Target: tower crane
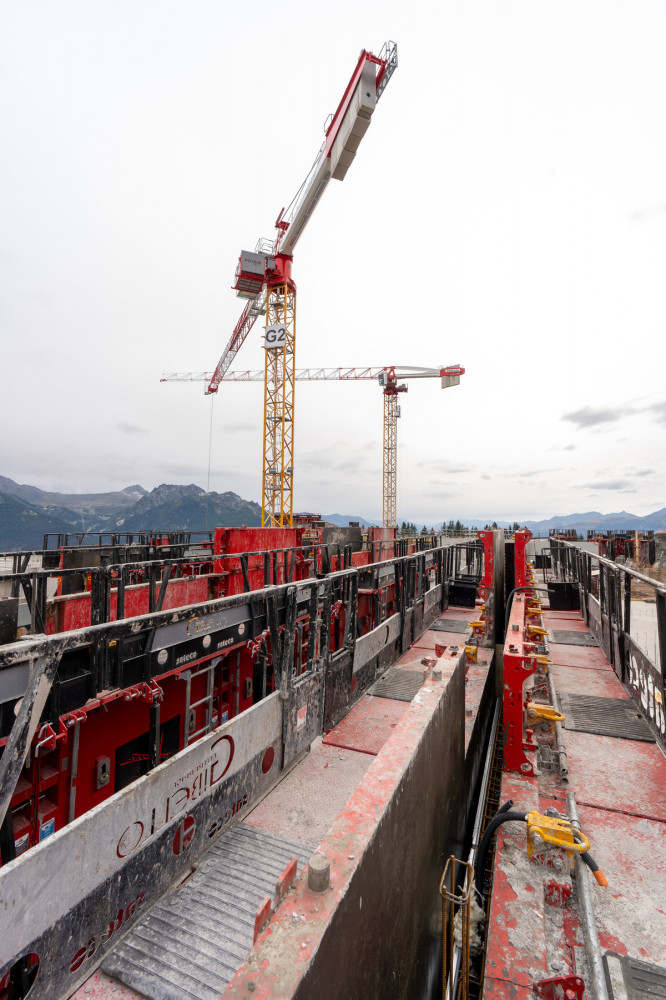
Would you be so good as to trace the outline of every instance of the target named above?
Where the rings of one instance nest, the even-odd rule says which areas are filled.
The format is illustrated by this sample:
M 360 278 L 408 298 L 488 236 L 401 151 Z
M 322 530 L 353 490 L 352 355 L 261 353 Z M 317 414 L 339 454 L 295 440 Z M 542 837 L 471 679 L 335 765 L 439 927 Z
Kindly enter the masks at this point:
M 397 421 L 400 416 L 399 394 L 408 390 L 407 385 L 398 383 L 403 379 L 440 377 L 442 388 L 448 388 L 459 384 L 465 369 L 458 364 L 440 368 L 423 368 L 407 366 L 295 369 L 293 375 L 295 381 L 358 381 L 377 380 L 383 391 L 383 527 L 396 526 L 397 464 Z M 219 381 L 232 382 L 256 382 L 264 379 L 269 391 L 273 391 L 274 387 L 270 387 L 266 373 L 262 370 L 226 371 L 219 376 Z M 211 373 L 167 374 L 160 380 L 184 382 L 197 381 L 210 382 Z
M 293 476 L 296 286 L 292 277 L 293 252 L 330 179 L 343 180 L 369 125 L 376 105 L 397 66 L 397 45 L 388 40 L 377 56 L 363 49 L 335 113 L 327 121 L 324 141 L 307 176 L 289 206 L 281 210 L 275 223 L 276 235 L 273 240 L 260 239 L 253 252 L 242 251 L 236 268 L 234 285 L 237 295 L 248 300 L 205 390 L 206 394 L 215 393 L 259 315 L 265 315 L 264 416 L 262 483 L 262 526 L 291 526 L 293 513 Z

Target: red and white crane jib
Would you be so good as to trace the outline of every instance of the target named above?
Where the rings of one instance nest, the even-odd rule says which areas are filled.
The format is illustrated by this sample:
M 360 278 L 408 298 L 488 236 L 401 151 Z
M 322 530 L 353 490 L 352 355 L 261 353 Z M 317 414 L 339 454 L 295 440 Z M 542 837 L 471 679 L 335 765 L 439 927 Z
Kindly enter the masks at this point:
M 459 384 L 461 375 L 465 374 L 465 368 L 458 365 L 451 365 L 440 368 L 427 368 L 407 366 L 313 368 L 295 370 L 295 378 L 300 381 L 324 380 L 328 381 L 345 380 L 379 380 L 382 386 L 388 380 L 395 380 L 405 378 L 425 378 L 440 377 L 442 389 Z M 261 382 L 264 378 L 264 370 L 252 370 L 224 371 L 220 376 L 219 381 L 232 382 Z M 213 376 L 208 372 L 200 373 L 165 374 L 160 381 L 192 381 L 210 382 Z
M 254 252 L 242 251 L 237 268 L 234 286 L 238 295 L 249 299 L 206 389 L 206 394 L 215 393 L 258 316 L 264 314 L 266 282 L 291 282 L 291 259 L 295 246 L 331 177 L 342 180 L 355 156 L 360 142 L 368 128 L 376 103 L 397 66 L 397 45 L 388 40 L 377 57 L 363 49 L 341 100 L 326 129 L 326 137 L 312 167 L 288 209 L 283 208 L 276 221 L 277 234 L 274 243 L 260 239 Z

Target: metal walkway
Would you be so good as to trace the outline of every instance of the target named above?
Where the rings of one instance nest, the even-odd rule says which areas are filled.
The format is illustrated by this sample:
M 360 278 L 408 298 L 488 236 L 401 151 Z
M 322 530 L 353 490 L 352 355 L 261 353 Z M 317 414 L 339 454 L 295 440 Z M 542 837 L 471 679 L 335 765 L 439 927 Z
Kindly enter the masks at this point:
M 196 871 L 186 882 L 163 897 L 107 957 L 102 965 L 103 971 L 125 985 L 153 1000 L 217 1000 L 252 947 L 257 907 L 266 896 L 274 897 L 277 879 L 295 857 L 300 871 L 313 852 L 313 848 L 260 830 L 243 822 L 231 828 L 201 858 Z

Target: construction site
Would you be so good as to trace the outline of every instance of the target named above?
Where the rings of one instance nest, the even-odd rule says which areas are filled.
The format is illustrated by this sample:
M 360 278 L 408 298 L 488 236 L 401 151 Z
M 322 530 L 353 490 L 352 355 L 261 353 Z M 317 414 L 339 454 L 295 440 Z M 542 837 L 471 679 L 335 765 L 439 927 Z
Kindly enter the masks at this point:
M 666 797 L 666 556 L 660 532 L 554 530 L 544 539 L 525 529 L 398 531 L 399 421 L 405 393 L 426 391 L 420 380 L 440 380 L 450 433 L 449 401 L 467 390 L 464 357 L 421 368 L 407 341 L 408 365 L 296 368 L 296 246 L 332 180 L 344 181 L 398 66 L 397 44 L 388 40 L 376 53 L 362 49 L 298 193 L 276 215 L 273 234 L 240 251 L 232 285 L 243 309 L 213 370 L 163 375 L 164 383 L 201 383 L 212 398 L 231 383 L 263 383 L 260 526 L 135 531 L 46 533 L 41 549 L 0 553 L 0 1000 L 196 1000 L 400 998 L 407 1000 L 633 1000 L 666 996 Z M 374 382 L 381 395 L 381 525 L 335 525 L 296 507 L 294 427 L 317 415 L 295 406 L 297 382 Z M 237 357 L 256 322 L 262 330 L 263 369 L 239 369 Z M 508 367 L 502 377 L 516 399 L 526 390 Z M 475 461 L 472 434 L 464 446 Z

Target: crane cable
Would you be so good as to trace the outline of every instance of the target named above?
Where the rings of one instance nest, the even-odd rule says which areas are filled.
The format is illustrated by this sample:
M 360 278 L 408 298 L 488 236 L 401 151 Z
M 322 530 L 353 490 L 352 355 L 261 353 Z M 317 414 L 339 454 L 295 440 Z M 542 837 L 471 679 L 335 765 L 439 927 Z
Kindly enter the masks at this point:
M 211 408 L 210 415 L 209 438 L 208 461 L 206 500 L 206 517 L 205 530 L 208 531 L 209 497 L 210 499 L 210 482 L 211 464 L 212 442 L 213 418 L 213 405 L 215 394 L 211 392 Z

